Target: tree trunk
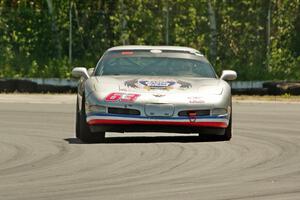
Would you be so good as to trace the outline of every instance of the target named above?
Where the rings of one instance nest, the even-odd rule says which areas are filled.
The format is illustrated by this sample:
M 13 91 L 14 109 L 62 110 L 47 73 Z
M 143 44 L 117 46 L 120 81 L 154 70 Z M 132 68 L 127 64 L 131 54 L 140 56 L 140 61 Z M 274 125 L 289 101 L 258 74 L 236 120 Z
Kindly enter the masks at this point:
M 56 56 L 57 58 L 61 58 L 62 47 L 61 42 L 59 37 L 59 33 L 57 27 L 54 14 L 54 9 L 52 0 L 45 0 L 47 1 L 48 9 L 49 14 L 51 18 L 51 22 L 52 24 L 51 26 L 52 36 L 55 43 L 56 49 Z
M 267 17 L 266 34 L 267 34 L 266 37 L 266 46 L 267 50 L 266 61 L 266 66 L 267 70 L 270 70 L 269 67 L 270 54 L 271 46 L 270 36 L 271 34 L 271 8 L 272 2 L 273 1 L 269 0 L 268 11 Z
M 208 0 L 208 11 L 209 17 L 210 35 L 210 46 L 209 48 L 210 60 L 213 62 L 211 63 L 215 63 L 217 54 L 217 35 L 216 18 L 215 12 L 214 10 L 211 3 L 211 0 Z

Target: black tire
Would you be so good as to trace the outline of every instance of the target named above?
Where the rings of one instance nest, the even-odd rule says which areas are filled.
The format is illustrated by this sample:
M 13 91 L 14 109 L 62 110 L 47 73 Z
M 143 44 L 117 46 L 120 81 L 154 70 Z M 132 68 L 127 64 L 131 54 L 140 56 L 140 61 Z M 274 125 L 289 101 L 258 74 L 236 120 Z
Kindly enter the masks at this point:
M 214 141 L 230 141 L 232 137 L 232 109 L 231 111 L 231 115 L 229 120 L 229 124 L 227 128 L 225 128 L 225 133 L 223 135 L 211 134 L 199 133 L 199 137 L 200 137 L 207 140 Z
M 75 134 L 76 138 L 79 138 L 80 136 L 80 115 L 79 111 L 78 107 L 79 109 L 78 99 L 77 97 L 76 106 L 76 119 L 75 130 Z
M 105 132 L 96 133 L 92 133 L 86 121 L 85 102 L 85 98 L 83 93 L 81 112 L 77 112 L 78 114 L 79 120 L 78 135 L 76 131 L 76 137 L 80 139 L 82 142 L 89 143 L 93 143 L 104 142 L 105 138 Z
M 230 140 L 232 137 L 232 114 L 231 114 L 228 127 L 225 129 L 225 133 L 226 134 L 222 135 L 219 136 L 221 141 L 230 141 Z

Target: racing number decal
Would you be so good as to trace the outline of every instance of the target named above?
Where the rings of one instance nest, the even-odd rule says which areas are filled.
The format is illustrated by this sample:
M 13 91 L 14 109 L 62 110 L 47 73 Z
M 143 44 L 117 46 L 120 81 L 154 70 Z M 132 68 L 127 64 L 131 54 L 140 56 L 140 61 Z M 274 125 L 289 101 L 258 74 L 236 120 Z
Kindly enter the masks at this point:
M 126 94 L 122 96 L 121 101 L 124 102 L 132 102 L 136 101 L 136 99 L 141 95 L 137 94 Z
M 139 94 L 135 94 L 121 93 L 110 93 L 110 94 L 106 96 L 105 100 L 111 102 L 121 101 L 122 102 L 132 102 L 136 101 L 136 99 L 140 96 Z
M 111 93 L 107 96 L 106 96 L 105 100 L 107 101 L 111 101 L 112 102 L 120 100 L 122 96 L 121 93 Z

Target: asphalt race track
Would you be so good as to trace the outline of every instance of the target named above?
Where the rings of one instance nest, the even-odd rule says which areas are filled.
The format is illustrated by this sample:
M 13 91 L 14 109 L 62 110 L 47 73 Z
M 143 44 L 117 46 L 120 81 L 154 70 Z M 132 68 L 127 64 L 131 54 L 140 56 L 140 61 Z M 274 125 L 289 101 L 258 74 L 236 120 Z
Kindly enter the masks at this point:
M 174 134 L 156 134 L 146 133 L 124 134 L 109 133 L 107 142 L 99 144 L 83 144 L 74 137 L 74 124 L 75 96 L 60 96 L 56 98 L 47 98 L 31 97 L 27 99 L 19 96 L 6 98 L 5 95 L 0 95 L 0 200 L 19 199 L 23 200 L 48 199 L 80 200 L 89 199 L 119 200 L 144 199 L 154 200 L 159 199 L 203 199 L 207 200 L 230 199 L 266 199 L 271 200 L 300 199 L 300 104 L 270 103 L 234 103 L 234 136 L 230 142 L 207 141 L 196 136 L 190 136 Z

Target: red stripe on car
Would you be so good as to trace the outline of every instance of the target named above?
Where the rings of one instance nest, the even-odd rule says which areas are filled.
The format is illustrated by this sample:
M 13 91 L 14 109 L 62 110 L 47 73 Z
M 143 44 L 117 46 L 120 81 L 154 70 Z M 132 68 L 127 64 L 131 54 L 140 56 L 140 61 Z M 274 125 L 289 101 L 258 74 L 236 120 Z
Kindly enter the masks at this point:
M 144 121 L 124 120 L 111 120 L 95 119 L 91 119 L 93 120 L 89 120 L 88 123 L 90 125 L 169 125 L 188 126 L 207 127 L 225 128 L 228 126 L 226 122 L 180 122 L 160 121 Z

